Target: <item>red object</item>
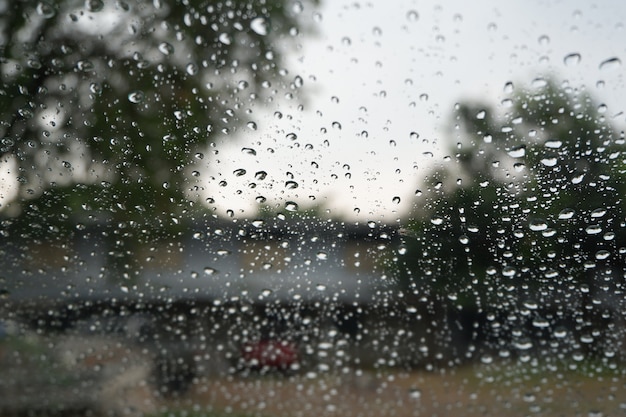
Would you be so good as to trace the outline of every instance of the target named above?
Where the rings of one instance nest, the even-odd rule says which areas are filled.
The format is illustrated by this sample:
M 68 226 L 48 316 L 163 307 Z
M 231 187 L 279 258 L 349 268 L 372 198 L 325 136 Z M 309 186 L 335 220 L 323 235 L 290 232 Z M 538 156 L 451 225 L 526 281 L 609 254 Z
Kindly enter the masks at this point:
M 292 343 L 284 341 L 272 340 L 263 340 L 255 342 L 251 342 L 244 345 L 242 349 L 242 358 L 246 366 L 252 368 L 270 368 L 284 370 L 288 369 L 298 362 L 298 355 L 296 346 Z

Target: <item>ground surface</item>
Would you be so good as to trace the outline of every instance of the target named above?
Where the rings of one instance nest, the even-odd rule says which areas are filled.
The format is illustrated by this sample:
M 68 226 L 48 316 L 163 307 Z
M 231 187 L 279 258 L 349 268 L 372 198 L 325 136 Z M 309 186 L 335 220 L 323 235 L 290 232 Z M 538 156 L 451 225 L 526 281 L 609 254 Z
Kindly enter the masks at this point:
M 593 417 L 626 415 L 626 380 L 615 372 L 597 373 L 592 371 L 536 372 L 530 367 L 526 369 L 500 366 L 486 367 L 463 368 L 445 372 L 429 372 L 423 371 L 401 372 L 393 371 L 316 377 L 311 379 L 305 375 L 285 378 L 275 376 L 255 377 L 237 377 L 203 381 L 195 386 L 191 392 L 178 399 L 158 402 L 157 409 L 161 411 L 191 410 L 193 416 L 205 413 L 240 415 L 312 417 L 329 416 L 498 416 L 506 415 L 577 416 Z

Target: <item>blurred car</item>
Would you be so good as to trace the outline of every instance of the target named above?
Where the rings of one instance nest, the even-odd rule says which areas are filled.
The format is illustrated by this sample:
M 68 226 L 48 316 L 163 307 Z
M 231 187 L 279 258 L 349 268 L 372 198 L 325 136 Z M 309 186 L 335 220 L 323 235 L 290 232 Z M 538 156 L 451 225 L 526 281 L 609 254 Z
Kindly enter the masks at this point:
M 240 356 L 240 367 L 244 369 L 266 371 L 279 371 L 284 372 L 296 369 L 300 361 L 298 349 L 295 343 L 288 341 L 276 339 L 262 339 L 257 341 L 247 342 L 242 346 Z

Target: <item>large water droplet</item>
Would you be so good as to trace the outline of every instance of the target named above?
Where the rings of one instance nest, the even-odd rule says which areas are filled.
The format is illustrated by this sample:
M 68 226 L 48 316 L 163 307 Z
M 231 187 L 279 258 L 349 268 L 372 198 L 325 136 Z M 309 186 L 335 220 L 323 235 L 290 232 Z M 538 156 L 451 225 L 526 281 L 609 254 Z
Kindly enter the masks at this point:
M 229 34 L 227 33 L 223 33 L 219 35 L 218 39 L 222 44 L 226 45 L 230 45 L 232 42 L 232 40 Z
M 53 4 L 43 1 L 39 2 L 36 8 L 37 13 L 46 19 L 50 19 L 56 15 L 56 9 Z
M 561 147 L 562 145 L 562 140 L 552 139 L 551 140 L 547 140 L 544 144 L 545 147 L 553 149 L 557 149 Z
M 520 145 L 512 148 L 507 152 L 510 157 L 516 158 L 520 158 L 525 156 L 526 150 L 526 146 L 524 145 Z
M 621 65 L 621 61 L 620 59 L 616 57 L 612 57 L 601 62 L 600 66 L 599 64 L 599 69 L 602 70 L 613 70 L 619 68 Z
M 285 210 L 289 212 L 294 212 L 298 210 L 298 204 L 292 201 L 289 201 L 285 203 Z
M 143 92 L 139 90 L 131 91 L 128 95 L 128 100 L 132 103 L 136 104 L 140 103 L 144 100 L 144 96 L 145 97 Z
M 407 20 L 411 22 L 414 22 L 418 20 L 419 19 L 419 15 L 417 11 L 413 10 L 409 10 L 406 15 Z
M 564 208 L 558 215 L 558 219 L 561 220 L 567 220 L 572 219 L 575 214 L 575 210 L 574 210 L 570 208 Z
M 250 23 L 250 27 L 253 31 L 259 35 L 264 36 L 266 36 L 269 32 L 269 25 L 266 19 L 262 17 L 259 17 L 252 19 Z
M 170 43 L 166 42 L 163 42 L 158 45 L 158 49 L 162 54 L 166 55 L 170 55 L 174 53 L 174 48 Z
M 529 226 L 530 230 L 535 231 L 543 231 L 547 229 L 548 227 L 547 223 L 543 220 L 541 219 L 533 219 L 529 224 Z
M 86 0 L 85 3 L 85 8 L 90 12 L 95 12 L 93 13 L 103 10 L 104 6 L 104 2 L 101 0 Z
M 574 66 L 580 63 L 581 59 L 581 55 L 578 53 L 570 53 L 564 57 L 564 64 L 567 66 Z
M 598 234 L 602 232 L 602 228 L 600 225 L 594 224 L 595 225 L 590 225 L 585 228 L 585 232 L 590 235 L 594 235 Z

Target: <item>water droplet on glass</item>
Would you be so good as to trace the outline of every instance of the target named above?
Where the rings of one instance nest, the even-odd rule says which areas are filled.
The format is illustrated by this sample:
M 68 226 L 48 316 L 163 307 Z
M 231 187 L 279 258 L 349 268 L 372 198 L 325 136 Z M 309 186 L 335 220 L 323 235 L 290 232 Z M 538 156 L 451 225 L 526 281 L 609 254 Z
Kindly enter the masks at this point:
M 401 198 L 398 196 L 394 196 L 392 200 L 393 203 L 395 204 L 399 204 L 401 202 Z
M 136 104 L 141 103 L 144 99 L 144 94 L 141 90 L 136 90 L 131 92 L 128 95 L 128 100 L 132 103 Z
M 573 66 L 579 64 L 581 60 L 581 55 L 578 53 L 570 53 L 564 57 L 564 64 L 567 66 Z
M 411 388 L 409 391 L 409 397 L 413 400 L 419 400 L 422 396 L 422 391 L 416 388 Z
M 199 69 L 198 65 L 197 65 L 194 63 L 189 63 L 188 65 L 187 63 L 186 70 L 187 74 L 191 75 L 195 75 L 198 73 Z
M 286 181 L 285 183 L 285 187 L 288 189 L 295 189 L 299 186 L 297 182 L 293 181 Z
M 553 167 L 557 165 L 558 159 L 555 157 L 547 157 L 549 158 L 544 158 L 539 161 L 545 166 L 549 167 Z
M 257 125 L 256 123 L 251 121 L 252 122 L 248 122 L 246 126 L 251 130 L 256 131 L 257 129 Z
M 509 266 L 505 266 L 502 271 L 502 275 L 509 278 L 512 278 L 516 275 L 517 271 L 514 267 Z
M 85 3 L 85 8 L 90 12 L 98 12 L 104 9 L 104 2 L 101 0 L 86 0 Z
M 486 115 L 486 111 L 485 110 L 481 110 L 475 115 L 476 119 L 481 120 L 485 119 Z
M 614 70 L 620 67 L 621 65 L 621 61 L 620 59 L 616 57 L 612 57 L 601 62 L 600 66 L 599 64 L 599 69 L 602 70 Z
M 298 204 L 292 201 L 289 201 L 285 203 L 285 210 L 289 212 L 294 212 L 298 210 Z
M 609 258 L 611 254 L 610 253 L 609 251 L 605 250 L 601 250 L 597 252 L 596 251 L 595 258 L 598 260 L 604 260 Z
M 50 19 L 56 15 L 56 9 L 53 4 L 52 4 L 48 2 L 39 2 L 36 8 L 37 13 L 46 19 Z
M 515 158 L 520 158 L 525 156 L 526 149 L 526 145 L 520 145 L 512 148 L 507 152 L 510 157 Z
M 77 69 L 81 70 L 86 72 L 91 71 L 94 69 L 94 66 L 92 62 L 88 60 L 81 60 L 77 62 Z
M 562 145 L 562 141 L 555 139 L 551 139 L 553 140 L 547 140 L 544 144 L 544 145 L 546 148 L 557 149 L 561 147 Z
M 418 20 L 419 19 L 419 15 L 417 11 L 413 10 L 409 10 L 406 15 L 407 20 L 411 22 L 414 22 Z
M 316 254 L 317 259 L 322 260 L 327 260 L 328 258 L 328 254 L 325 252 L 321 251 Z
M 574 184 L 580 184 L 583 180 L 585 176 L 585 173 L 583 173 L 574 176 L 571 181 Z
M 225 45 L 230 45 L 232 41 L 232 40 L 229 34 L 227 33 L 223 33 L 219 35 L 218 39 L 221 43 Z
M 599 208 L 594 210 L 591 212 L 591 217 L 594 218 L 599 218 L 604 216 L 607 212 L 607 210 L 603 208 Z
M 247 171 L 244 169 L 240 168 L 233 171 L 233 174 L 238 177 L 245 175 Z
M 575 210 L 574 210 L 570 208 L 564 208 L 558 215 L 558 219 L 561 220 L 567 220 L 572 219 L 575 214 Z
M 174 48 L 170 43 L 166 42 L 163 42 L 158 45 L 158 49 L 162 54 L 166 55 L 170 55 L 174 53 Z
M 430 220 L 430 222 L 434 225 L 439 225 L 443 224 L 443 218 L 439 217 L 432 217 Z
M 249 155 L 256 155 L 256 150 L 252 148 L 244 147 L 243 146 L 242 151 L 241 149 L 242 153 Z
M 257 34 L 262 36 L 266 36 L 269 32 L 269 25 L 266 19 L 262 17 L 255 17 L 257 18 L 252 19 L 250 23 L 250 28 Z
M 529 224 L 529 226 L 530 230 L 535 231 L 543 231 L 547 229 L 548 227 L 547 223 L 543 220 L 541 219 L 533 219 Z
M 259 171 L 255 173 L 255 179 L 259 181 L 264 180 L 267 176 L 268 175 L 267 172 L 263 171 Z
M 600 225 L 594 224 L 595 225 L 590 225 L 585 228 L 585 232 L 590 235 L 594 235 L 598 234 L 602 232 L 602 228 Z

